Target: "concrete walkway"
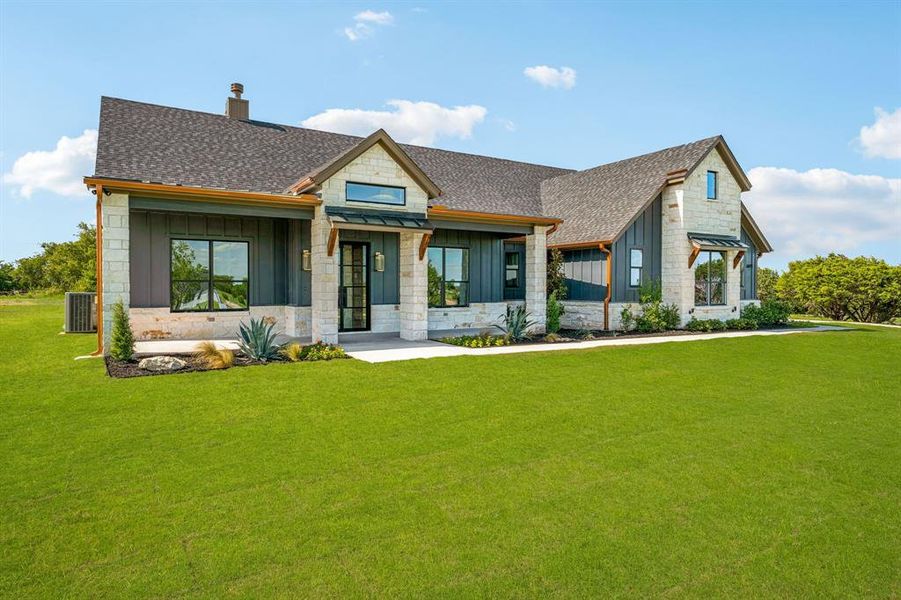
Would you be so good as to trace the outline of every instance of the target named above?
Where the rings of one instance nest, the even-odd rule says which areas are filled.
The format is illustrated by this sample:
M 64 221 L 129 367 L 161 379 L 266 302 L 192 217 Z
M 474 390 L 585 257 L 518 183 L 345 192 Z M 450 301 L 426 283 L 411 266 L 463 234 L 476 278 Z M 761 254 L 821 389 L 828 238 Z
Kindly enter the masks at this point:
M 775 336 L 830 331 L 853 331 L 847 328 L 826 326 L 783 330 L 737 331 L 687 335 L 609 338 L 597 340 L 548 344 L 530 344 L 485 348 L 466 348 L 432 341 L 426 342 L 412 342 L 393 338 L 389 340 L 380 340 L 362 344 L 351 343 L 344 346 L 348 354 L 354 358 L 373 363 L 452 356 L 470 356 L 575 350 L 611 346 L 622 346 L 665 343 L 691 342 L 727 338 L 736 338 L 756 336 Z

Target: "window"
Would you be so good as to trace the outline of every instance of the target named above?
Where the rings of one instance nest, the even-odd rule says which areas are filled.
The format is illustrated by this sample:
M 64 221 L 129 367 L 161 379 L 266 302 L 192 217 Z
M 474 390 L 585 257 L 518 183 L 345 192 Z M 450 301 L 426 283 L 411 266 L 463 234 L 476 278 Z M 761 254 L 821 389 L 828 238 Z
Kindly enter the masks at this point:
M 716 305 L 725 305 L 725 282 L 726 276 L 725 253 L 714 251 L 701 251 L 695 262 L 695 306 Z
M 349 201 L 396 205 L 405 205 L 405 188 L 399 187 L 376 185 L 360 183 L 346 182 L 346 199 Z
M 643 250 L 639 248 L 634 248 L 630 250 L 629 279 L 629 283 L 630 287 L 637 287 L 641 286 L 643 266 Z
M 707 199 L 717 199 L 717 172 L 713 171 L 707 171 Z
M 428 302 L 430 307 L 447 307 L 466 306 L 469 302 L 468 290 L 469 280 L 469 250 L 464 248 L 448 248 L 434 247 L 428 249 Z
M 519 265 L 520 254 L 517 252 L 507 252 L 505 255 L 505 288 L 520 288 Z
M 170 308 L 174 312 L 247 310 L 249 303 L 249 243 L 242 241 L 224 241 L 172 239 L 170 249 Z

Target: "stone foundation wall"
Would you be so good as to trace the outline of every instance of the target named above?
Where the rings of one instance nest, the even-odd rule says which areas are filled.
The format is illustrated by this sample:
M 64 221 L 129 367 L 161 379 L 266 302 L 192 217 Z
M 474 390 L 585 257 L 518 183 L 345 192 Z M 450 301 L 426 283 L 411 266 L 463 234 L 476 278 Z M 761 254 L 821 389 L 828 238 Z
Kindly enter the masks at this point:
M 167 308 L 131 308 L 129 312 L 130 320 L 135 337 L 138 341 L 161 339 L 194 339 L 198 340 L 232 338 L 237 337 L 239 325 L 242 321 L 246 323 L 252 318 L 274 319 L 276 332 L 293 335 L 287 332 L 293 327 L 294 331 L 303 330 L 309 331 L 309 307 L 261 306 L 251 307 L 250 311 L 173 313 Z M 286 312 L 290 312 L 291 325 L 286 318 Z
M 371 306 L 371 333 L 395 333 L 401 331 L 401 312 L 400 305 L 375 305 Z
M 479 328 L 486 328 L 503 323 L 503 318 L 506 313 L 507 302 L 496 302 L 494 303 L 473 303 L 466 307 L 456 308 L 429 308 L 428 313 L 428 330 L 441 330 Z

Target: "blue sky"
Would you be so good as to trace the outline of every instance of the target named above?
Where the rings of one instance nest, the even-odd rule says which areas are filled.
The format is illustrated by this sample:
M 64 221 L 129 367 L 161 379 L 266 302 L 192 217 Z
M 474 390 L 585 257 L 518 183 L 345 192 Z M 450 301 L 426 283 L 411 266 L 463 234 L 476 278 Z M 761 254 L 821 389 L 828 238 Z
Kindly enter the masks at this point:
M 0 259 L 11 260 L 36 252 L 40 242 L 69 240 L 78 221 L 93 219 L 93 198 L 77 181 L 91 170 L 92 130 L 96 129 L 101 94 L 211 112 L 222 112 L 230 81 L 244 82 L 253 118 L 295 125 L 302 122 L 354 132 L 371 124 L 384 125 L 393 135 L 451 149 L 573 168 L 585 168 L 719 133 L 723 133 L 755 187 L 745 200 L 779 251 L 762 262 L 782 269 L 787 261 L 833 250 L 901 260 L 901 2 L 836 4 L 714 3 L 291 3 L 106 4 L 3 2 L 0 6 L 0 191 Z M 528 77 L 526 68 L 548 66 Z

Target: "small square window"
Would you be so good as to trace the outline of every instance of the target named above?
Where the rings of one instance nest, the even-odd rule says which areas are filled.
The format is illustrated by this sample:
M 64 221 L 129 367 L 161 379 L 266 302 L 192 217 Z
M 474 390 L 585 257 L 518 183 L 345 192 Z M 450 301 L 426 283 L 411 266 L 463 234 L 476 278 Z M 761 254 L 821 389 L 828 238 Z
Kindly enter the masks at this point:
M 707 171 L 707 199 L 717 199 L 717 172 L 713 171 Z

